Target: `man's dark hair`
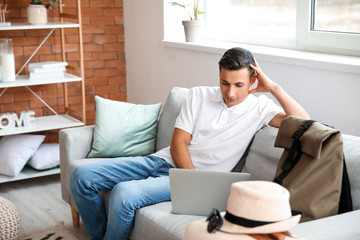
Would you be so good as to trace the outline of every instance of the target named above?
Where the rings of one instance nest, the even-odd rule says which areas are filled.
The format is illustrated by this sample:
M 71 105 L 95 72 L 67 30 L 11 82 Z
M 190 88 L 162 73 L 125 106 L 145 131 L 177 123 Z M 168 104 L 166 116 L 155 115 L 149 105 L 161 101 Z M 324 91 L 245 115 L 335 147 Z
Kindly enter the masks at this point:
M 237 48 L 232 48 L 226 51 L 222 57 L 219 62 L 219 69 L 223 68 L 229 70 L 238 70 L 243 68 L 247 68 L 248 69 L 250 73 L 250 77 L 252 77 L 255 71 L 250 67 L 250 63 L 251 64 L 255 66 L 255 61 L 253 56 L 251 52 L 247 50 L 242 48 L 236 47 Z

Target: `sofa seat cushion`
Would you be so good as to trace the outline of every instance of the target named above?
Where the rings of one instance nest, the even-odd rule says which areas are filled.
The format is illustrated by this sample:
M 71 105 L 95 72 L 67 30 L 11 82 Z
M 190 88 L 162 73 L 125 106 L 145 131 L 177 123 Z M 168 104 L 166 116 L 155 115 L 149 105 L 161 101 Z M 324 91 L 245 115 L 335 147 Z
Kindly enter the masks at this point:
M 360 210 L 356 210 L 358 211 L 354 211 L 338 215 L 328 217 L 303 223 L 299 224 L 294 228 L 290 230 L 290 233 L 295 236 L 300 237 L 307 240 L 318 240 L 341 239 L 359 239 L 360 234 L 360 230 L 358 221 L 360 218 Z
M 165 202 L 142 208 L 137 211 L 135 219 L 135 225 L 130 240 L 145 240 L 143 239 L 151 240 L 180 240 L 184 239 L 185 231 L 186 226 L 191 222 L 205 217 L 203 216 L 187 215 L 171 214 L 171 202 Z

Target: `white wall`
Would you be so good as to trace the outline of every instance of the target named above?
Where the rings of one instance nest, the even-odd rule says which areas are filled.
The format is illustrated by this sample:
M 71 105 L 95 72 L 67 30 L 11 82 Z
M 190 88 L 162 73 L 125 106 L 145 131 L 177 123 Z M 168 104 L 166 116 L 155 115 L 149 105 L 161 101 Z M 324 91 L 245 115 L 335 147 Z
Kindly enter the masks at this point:
M 127 66 L 127 93 L 129 102 L 145 104 L 164 102 L 171 88 L 175 86 L 189 87 L 201 85 L 218 85 L 218 62 L 222 53 L 212 53 L 167 47 L 161 43 L 163 36 L 163 0 L 124 0 L 125 31 L 125 46 Z M 269 61 L 260 55 L 255 55 L 265 73 L 284 88 L 288 93 L 305 107 L 314 119 L 334 126 L 344 133 L 360 136 L 360 86 L 360 73 L 349 73 L 312 67 L 304 67 L 292 64 L 286 64 L 273 60 Z

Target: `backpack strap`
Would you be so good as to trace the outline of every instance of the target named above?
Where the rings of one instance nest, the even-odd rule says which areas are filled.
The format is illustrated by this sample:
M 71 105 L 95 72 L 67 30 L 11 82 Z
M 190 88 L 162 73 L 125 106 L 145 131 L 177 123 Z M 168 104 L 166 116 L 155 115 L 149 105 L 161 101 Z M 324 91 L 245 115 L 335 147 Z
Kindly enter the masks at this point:
M 353 210 L 353 205 L 352 201 L 351 192 L 350 183 L 347 170 L 345 159 L 345 155 L 344 154 L 343 161 L 343 172 L 342 181 L 341 194 L 339 204 L 339 208 L 338 212 L 339 214 L 349 212 Z
M 278 183 L 278 184 L 282 185 L 283 179 L 287 176 L 297 163 L 299 160 L 302 154 L 301 147 L 300 138 L 313 122 L 316 122 L 313 120 L 307 120 L 305 123 L 300 126 L 298 130 L 297 129 L 293 135 L 292 134 L 293 143 L 290 149 L 287 157 L 281 168 L 282 172 L 275 178 L 274 182 Z

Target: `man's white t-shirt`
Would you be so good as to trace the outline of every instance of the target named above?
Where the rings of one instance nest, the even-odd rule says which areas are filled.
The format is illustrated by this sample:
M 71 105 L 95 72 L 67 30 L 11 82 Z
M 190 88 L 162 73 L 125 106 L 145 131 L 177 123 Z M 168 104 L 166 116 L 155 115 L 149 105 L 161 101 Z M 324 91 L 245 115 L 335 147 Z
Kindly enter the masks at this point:
M 219 87 L 195 87 L 190 90 L 187 99 L 183 105 L 180 113 L 176 120 L 175 127 L 183 130 L 191 134 L 192 138 L 188 147 L 189 152 L 195 169 L 201 170 L 222 171 L 231 171 L 244 153 L 251 140 L 257 131 L 267 124 L 278 114 L 284 110 L 277 105 L 270 99 L 264 95 L 257 97 L 251 94 L 242 102 L 232 107 L 227 107 L 223 100 Z M 167 147 L 153 154 L 164 159 L 173 166 L 175 165 L 170 153 L 170 147 Z

